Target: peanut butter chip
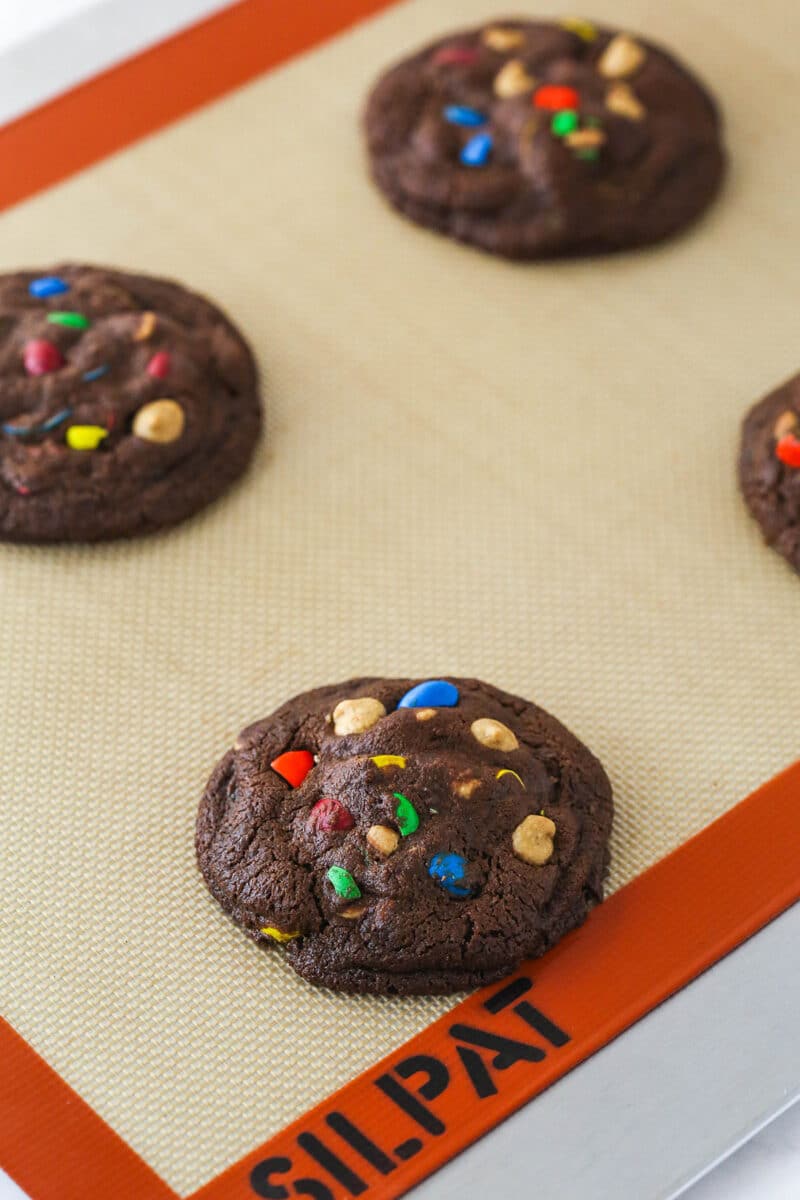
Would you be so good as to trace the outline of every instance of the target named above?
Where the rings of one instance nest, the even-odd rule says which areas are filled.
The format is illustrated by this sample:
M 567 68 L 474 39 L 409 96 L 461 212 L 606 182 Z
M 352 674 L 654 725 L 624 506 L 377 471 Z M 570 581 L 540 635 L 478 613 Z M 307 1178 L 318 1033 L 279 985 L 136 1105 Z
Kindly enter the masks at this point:
M 534 865 L 543 865 L 549 861 L 554 851 L 554 839 L 556 827 L 553 821 L 541 815 L 529 815 L 516 827 L 512 835 L 512 844 L 515 855 L 527 863 Z
M 598 61 L 597 68 L 600 74 L 608 78 L 622 78 L 630 76 L 638 70 L 646 59 L 646 52 L 643 47 L 627 34 L 617 34 L 608 45 Z
M 605 104 L 608 109 L 618 115 L 630 120 L 639 121 L 643 120 L 646 114 L 646 109 L 638 98 L 629 84 L 620 81 L 613 84 L 605 95 Z
M 492 749 L 504 751 L 512 751 L 518 749 L 519 743 L 513 731 L 501 722 L 488 718 L 482 718 L 473 722 L 471 726 L 471 732 L 478 742 Z
M 432 719 L 436 714 L 436 709 L 432 708 L 424 708 L 416 710 L 415 714 L 418 721 L 426 721 Z
M 512 59 L 505 64 L 494 78 L 493 89 L 496 95 L 501 98 L 509 98 L 533 90 L 536 85 L 536 78 L 529 74 L 521 60 L 517 59 Z
M 777 441 L 793 432 L 800 423 L 798 416 L 792 410 L 787 410 L 780 415 L 775 424 L 773 430 L 773 435 Z
M 368 831 L 366 837 L 367 843 L 381 855 L 389 856 L 396 850 L 400 840 L 397 832 L 389 827 L 382 825 L 373 825 Z
M 387 714 L 384 705 L 376 699 L 367 697 L 343 700 L 334 708 L 333 719 L 335 733 L 340 736 L 365 732 Z
M 135 415 L 132 426 L 132 431 L 135 436 L 147 441 L 164 444 L 177 440 L 182 434 L 185 424 L 184 411 L 180 404 L 171 399 L 159 399 L 143 405 Z
M 456 781 L 453 788 L 455 794 L 464 799 L 469 799 L 481 785 L 481 781 L 475 778 L 471 778 L 466 780 Z
M 518 46 L 524 42 L 524 35 L 522 31 L 506 27 L 494 26 L 485 30 L 482 37 L 483 42 L 490 48 L 502 53 Z
M 598 148 L 606 142 L 606 135 L 602 130 L 594 128 L 588 128 L 577 130 L 567 135 L 564 140 L 571 148 L 578 149 L 593 149 Z
M 360 904 L 353 904 L 339 911 L 337 915 L 346 919 L 351 920 L 357 919 L 363 914 L 366 909 L 366 905 L 362 903 Z

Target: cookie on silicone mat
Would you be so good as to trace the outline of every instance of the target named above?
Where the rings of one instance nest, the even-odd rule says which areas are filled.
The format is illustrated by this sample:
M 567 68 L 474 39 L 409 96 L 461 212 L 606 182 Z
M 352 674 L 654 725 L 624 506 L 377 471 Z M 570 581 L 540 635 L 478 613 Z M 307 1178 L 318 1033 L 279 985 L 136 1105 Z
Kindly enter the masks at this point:
M 301 694 L 243 732 L 215 769 L 199 806 L 196 833 L 198 863 L 207 885 L 224 910 L 254 939 L 284 948 L 292 968 L 312 983 L 347 991 L 393 994 L 448 993 L 500 979 L 525 959 L 540 955 L 583 920 L 602 896 L 613 808 L 610 783 L 599 761 L 560 723 L 538 706 L 474 679 L 425 680 L 361 678 Z
M 246 469 L 259 435 L 262 419 L 257 368 L 251 350 L 230 320 L 214 304 L 174 282 L 102 267 L 64 264 L 49 269 L 0 275 L 0 539 L 27 542 L 88 542 L 147 534 L 182 521 L 220 496 Z
M 782 555 L 796 571 L 800 573 L 800 373 L 773 391 L 754 406 L 744 419 L 738 468 L 741 491 L 749 510 L 760 526 L 765 541 Z
M 576 18 L 545 22 L 505 18 L 441 38 L 386 70 L 369 95 L 364 121 L 372 177 L 391 204 L 414 222 L 497 255 L 525 259 L 614 251 L 656 242 L 690 225 L 711 202 L 723 178 L 725 162 L 719 112 L 709 92 L 677 57 L 643 38 Z

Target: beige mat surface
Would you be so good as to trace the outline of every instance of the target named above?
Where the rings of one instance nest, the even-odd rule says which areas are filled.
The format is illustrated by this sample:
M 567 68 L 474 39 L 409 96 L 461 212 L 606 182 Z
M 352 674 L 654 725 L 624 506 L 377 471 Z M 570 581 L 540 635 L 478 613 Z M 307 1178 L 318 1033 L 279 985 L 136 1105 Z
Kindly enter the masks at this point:
M 800 85 L 795 63 L 800 17 L 794 0 L 735 6 L 724 0 L 607 0 L 604 17 L 669 41 L 703 72 L 725 106 L 734 165 L 723 199 L 692 234 L 655 251 L 611 259 L 515 269 L 420 231 L 389 212 L 365 179 L 356 119 L 365 90 L 384 62 L 447 27 L 492 14 L 485 0 L 413 0 L 0 218 L 0 267 L 44 265 L 69 256 L 175 275 L 223 302 L 254 344 L 264 371 L 270 429 L 249 476 L 225 501 L 181 529 L 149 541 L 90 549 L 0 548 L 2 791 L 2 1012 L 177 1191 L 187 1193 L 446 1009 L 451 1001 L 352 999 L 313 990 L 243 937 L 211 903 L 193 867 L 194 809 L 208 771 L 241 727 L 300 689 L 358 674 L 477 674 L 546 705 L 591 745 L 609 769 L 618 801 L 611 884 L 616 888 L 798 756 L 800 579 L 762 545 L 736 494 L 734 469 L 739 417 L 754 399 L 800 365 L 796 234 Z

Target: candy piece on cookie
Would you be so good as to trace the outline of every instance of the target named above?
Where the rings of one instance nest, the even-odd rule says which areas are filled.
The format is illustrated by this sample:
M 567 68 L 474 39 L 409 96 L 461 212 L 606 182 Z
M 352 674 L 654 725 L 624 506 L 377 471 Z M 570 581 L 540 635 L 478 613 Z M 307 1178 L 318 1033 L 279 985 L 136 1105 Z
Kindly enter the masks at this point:
M 171 355 L 165 351 L 160 351 L 154 355 L 147 364 L 146 372 L 150 377 L 160 379 L 165 379 L 169 374 L 171 367 Z
M 443 115 L 446 121 L 452 124 L 469 127 L 485 125 L 487 118 L 485 114 L 469 107 L 461 105 L 448 105 L 443 110 Z
M 327 872 L 327 878 L 338 896 L 347 899 L 357 899 L 361 897 L 362 893 L 351 873 L 341 866 L 335 865 L 329 868 Z
M 574 34 L 586 43 L 591 43 L 597 40 L 599 33 L 597 26 L 585 19 L 578 17 L 567 17 L 561 19 L 559 23 L 561 27 Z
M 426 708 L 453 707 L 459 703 L 459 689 L 449 681 L 435 679 L 422 682 L 408 690 L 397 703 L 397 708 Z
M 535 92 L 532 99 L 534 107 L 554 112 L 566 110 L 577 110 L 580 106 L 580 94 L 575 88 L 563 85 L 546 84 L 539 87 Z
M 647 53 L 643 46 L 628 35 L 622 33 L 615 36 L 605 49 L 597 64 L 597 68 L 600 74 L 608 78 L 623 78 L 631 76 L 638 71 L 645 61 Z
M 400 839 L 396 831 L 385 825 L 373 825 L 368 831 L 366 840 L 369 845 L 380 854 L 387 857 L 397 849 Z
M 554 851 L 554 839 L 556 832 L 556 826 L 553 821 L 542 815 L 529 815 L 513 830 L 512 843 L 515 855 L 527 863 L 535 865 L 543 865 L 549 861 Z
M 48 323 L 70 329 L 83 331 L 89 328 L 91 323 L 88 317 L 81 313 L 69 311 L 52 311 L 47 314 L 46 319 Z
M 65 360 L 59 348 L 53 343 L 45 339 L 37 338 L 29 341 L 25 344 L 23 358 L 26 371 L 29 375 L 38 376 L 51 373 L 63 367 Z
M 777 458 L 785 465 L 794 469 L 800 468 L 800 439 L 791 433 L 787 433 L 778 440 L 775 451 Z
M 270 767 L 294 788 L 299 787 L 314 766 L 314 757 L 310 751 L 302 749 L 283 753 L 270 762 Z
M 299 931 L 284 931 L 272 926 L 261 927 L 261 933 L 279 943 L 284 944 L 289 942 L 301 936 Z
M 449 45 L 438 48 L 432 56 L 431 60 L 435 66 L 473 66 L 478 60 L 479 56 L 477 50 L 472 47 L 461 45 Z
M 449 895 L 459 898 L 466 898 L 472 894 L 472 888 L 465 882 L 467 871 L 467 863 L 464 857 L 454 852 L 439 852 L 433 856 L 428 865 L 428 872 L 432 879 L 444 889 Z
M 507 62 L 496 75 L 493 82 L 493 91 L 498 97 L 506 99 L 532 91 L 538 85 L 535 77 L 529 73 L 522 61 L 518 59 L 512 59 Z
M 332 715 L 334 730 L 337 735 L 343 736 L 365 732 L 386 715 L 386 710 L 383 704 L 374 698 L 362 697 L 363 698 L 341 700 L 336 706 Z
M 341 801 L 331 797 L 324 797 L 314 804 L 309 815 L 309 825 L 323 832 L 331 832 L 344 831 L 353 827 L 355 823 L 352 813 Z
M 109 436 L 109 430 L 99 425 L 81 425 L 71 425 L 66 432 L 66 443 L 72 450 L 87 451 L 95 450 Z
M 133 340 L 137 342 L 146 341 L 151 337 L 155 330 L 157 325 L 157 321 L 156 314 L 150 310 L 142 313 L 133 335 Z
M 491 49 L 501 53 L 505 53 L 518 47 L 526 41 L 524 31 L 513 27 L 491 26 L 483 31 L 482 38 L 483 43 Z
M 133 435 L 144 440 L 163 444 L 167 444 L 176 440 L 181 436 L 185 425 L 185 416 L 182 408 L 174 399 L 162 398 L 143 405 L 135 414 L 132 426 Z
M 611 85 L 605 95 L 605 105 L 609 110 L 617 115 L 633 121 L 642 121 L 646 115 L 646 108 L 638 98 L 630 85 L 622 81 L 618 81 Z
M 70 290 L 70 286 L 64 278 L 54 275 L 37 277 L 31 281 L 28 286 L 29 295 L 37 299 L 42 299 L 66 293 Z
M 419 817 L 413 805 L 405 795 L 397 792 L 393 794 L 397 802 L 395 813 L 395 818 L 400 832 L 403 837 L 415 832 L 419 827 Z
M 492 749 L 509 752 L 519 748 L 519 742 L 513 731 L 502 722 L 491 718 L 480 718 L 472 723 L 471 728 L 472 735 L 479 743 Z

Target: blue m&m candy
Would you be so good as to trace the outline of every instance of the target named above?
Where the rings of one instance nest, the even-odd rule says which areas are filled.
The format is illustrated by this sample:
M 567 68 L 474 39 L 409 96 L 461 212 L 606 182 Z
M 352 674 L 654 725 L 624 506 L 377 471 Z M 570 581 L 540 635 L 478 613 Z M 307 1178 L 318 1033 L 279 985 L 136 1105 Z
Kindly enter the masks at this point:
M 426 680 L 412 688 L 398 701 L 397 708 L 450 707 L 457 705 L 459 698 L 459 689 L 447 680 Z
M 32 297 L 37 298 L 45 298 L 66 293 L 69 289 L 70 285 L 60 277 L 54 276 L 44 276 L 33 280 L 29 285 L 29 292 Z
M 453 897 L 460 898 L 468 898 L 472 893 L 472 888 L 465 883 L 467 864 L 465 859 L 460 855 L 454 852 L 440 852 L 431 859 L 428 868 L 428 872 L 432 879 Z
M 473 167 L 484 166 L 488 160 L 493 146 L 493 137 L 487 132 L 482 132 L 474 136 L 465 144 L 460 153 L 460 160 L 463 165 Z
M 484 114 L 474 109 L 467 106 L 455 105 L 449 105 L 444 108 L 443 113 L 445 118 L 449 123 L 461 126 L 474 127 L 480 126 L 486 123 L 487 118 Z

